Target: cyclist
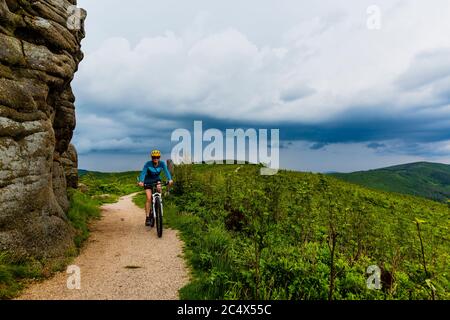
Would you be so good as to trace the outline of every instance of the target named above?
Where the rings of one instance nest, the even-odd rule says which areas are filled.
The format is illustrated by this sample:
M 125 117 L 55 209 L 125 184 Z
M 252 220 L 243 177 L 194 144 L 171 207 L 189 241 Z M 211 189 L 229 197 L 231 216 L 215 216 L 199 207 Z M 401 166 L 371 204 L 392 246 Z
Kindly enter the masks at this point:
M 152 188 L 155 184 L 158 192 L 161 192 L 161 178 L 160 175 L 163 170 L 168 181 L 169 186 L 173 185 L 173 181 L 170 173 L 165 162 L 160 160 L 161 156 L 161 152 L 158 150 L 153 150 L 151 153 L 151 157 L 152 161 L 148 161 L 144 166 L 140 175 L 139 180 L 139 186 L 143 187 L 146 191 L 147 200 L 145 206 L 146 216 L 145 225 L 149 226 L 153 225 L 153 215 L 151 214 L 152 206 Z

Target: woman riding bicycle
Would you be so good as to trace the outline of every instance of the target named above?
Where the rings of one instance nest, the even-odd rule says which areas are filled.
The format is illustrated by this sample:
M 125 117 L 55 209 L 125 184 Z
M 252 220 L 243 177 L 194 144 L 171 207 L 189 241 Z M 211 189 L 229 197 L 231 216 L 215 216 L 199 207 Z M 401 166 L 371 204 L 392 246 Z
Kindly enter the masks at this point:
M 153 214 L 151 214 L 152 192 L 152 188 L 155 184 L 157 188 L 157 192 L 161 193 L 161 176 L 160 178 L 161 171 L 164 171 L 165 175 L 168 180 L 169 187 L 173 184 L 173 180 L 165 162 L 160 160 L 161 156 L 161 152 L 158 150 L 153 150 L 151 153 L 151 157 L 152 161 L 148 161 L 144 166 L 140 175 L 139 180 L 139 186 L 144 187 L 146 194 L 147 198 L 145 206 L 146 216 L 145 225 L 148 226 L 152 225 Z

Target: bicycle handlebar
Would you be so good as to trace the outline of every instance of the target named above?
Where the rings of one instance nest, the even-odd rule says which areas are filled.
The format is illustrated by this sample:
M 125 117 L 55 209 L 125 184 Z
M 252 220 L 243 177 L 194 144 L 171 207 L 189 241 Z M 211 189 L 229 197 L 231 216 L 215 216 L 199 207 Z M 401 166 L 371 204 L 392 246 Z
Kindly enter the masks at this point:
M 161 184 L 165 186 L 168 186 L 169 185 L 169 181 L 167 181 L 163 183 L 162 182 L 161 180 Z M 138 184 L 142 181 L 139 180 L 140 178 L 141 177 L 137 176 L 137 182 Z M 142 182 L 142 183 L 146 184 L 143 182 Z M 155 185 L 157 184 L 155 183 L 154 183 Z
M 169 184 L 169 182 L 165 182 L 160 184 L 163 186 L 168 186 Z M 157 183 L 153 183 L 150 185 L 155 185 L 156 187 Z M 138 185 L 140 182 L 139 180 Z M 145 186 L 145 183 L 144 184 Z

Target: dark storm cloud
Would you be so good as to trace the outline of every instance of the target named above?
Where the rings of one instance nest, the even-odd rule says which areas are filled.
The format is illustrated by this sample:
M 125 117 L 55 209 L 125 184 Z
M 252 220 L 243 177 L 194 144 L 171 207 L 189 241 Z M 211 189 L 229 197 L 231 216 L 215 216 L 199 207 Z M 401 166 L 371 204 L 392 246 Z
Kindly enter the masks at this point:
M 367 145 L 368 148 L 371 149 L 377 150 L 377 149 L 386 147 L 386 145 L 382 143 L 372 142 Z

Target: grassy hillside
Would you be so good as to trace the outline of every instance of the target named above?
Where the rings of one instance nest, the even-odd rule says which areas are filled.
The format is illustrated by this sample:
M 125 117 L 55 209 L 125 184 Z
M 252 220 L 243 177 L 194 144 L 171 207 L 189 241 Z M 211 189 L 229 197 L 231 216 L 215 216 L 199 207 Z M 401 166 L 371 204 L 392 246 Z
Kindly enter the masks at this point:
M 332 175 L 343 180 L 371 188 L 394 192 L 419 196 L 442 202 L 447 202 L 450 197 L 450 165 L 424 162 L 419 162 L 374 170 L 357 172 L 347 174 L 343 173 L 333 173 Z
M 137 180 L 136 179 L 140 172 L 134 172 L 134 171 L 118 173 L 105 173 L 82 170 L 79 172 L 80 180 L 80 189 L 82 192 L 103 203 L 113 202 L 117 201 L 119 197 L 125 195 L 140 191 L 143 189 L 136 185 Z
M 170 226 L 179 229 L 186 244 L 186 254 L 194 274 L 193 281 L 181 290 L 181 297 L 188 299 L 421 299 L 449 299 L 450 277 L 449 208 L 445 205 L 419 198 L 366 189 L 328 176 L 284 171 L 275 176 L 259 176 L 259 167 L 250 165 L 193 165 L 175 167 L 175 188 L 170 198 L 166 198 L 166 220 Z M 381 290 L 367 289 L 367 267 L 377 265 L 381 271 Z M 138 204 L 143 205 L 143 194 L 135 198 Z

